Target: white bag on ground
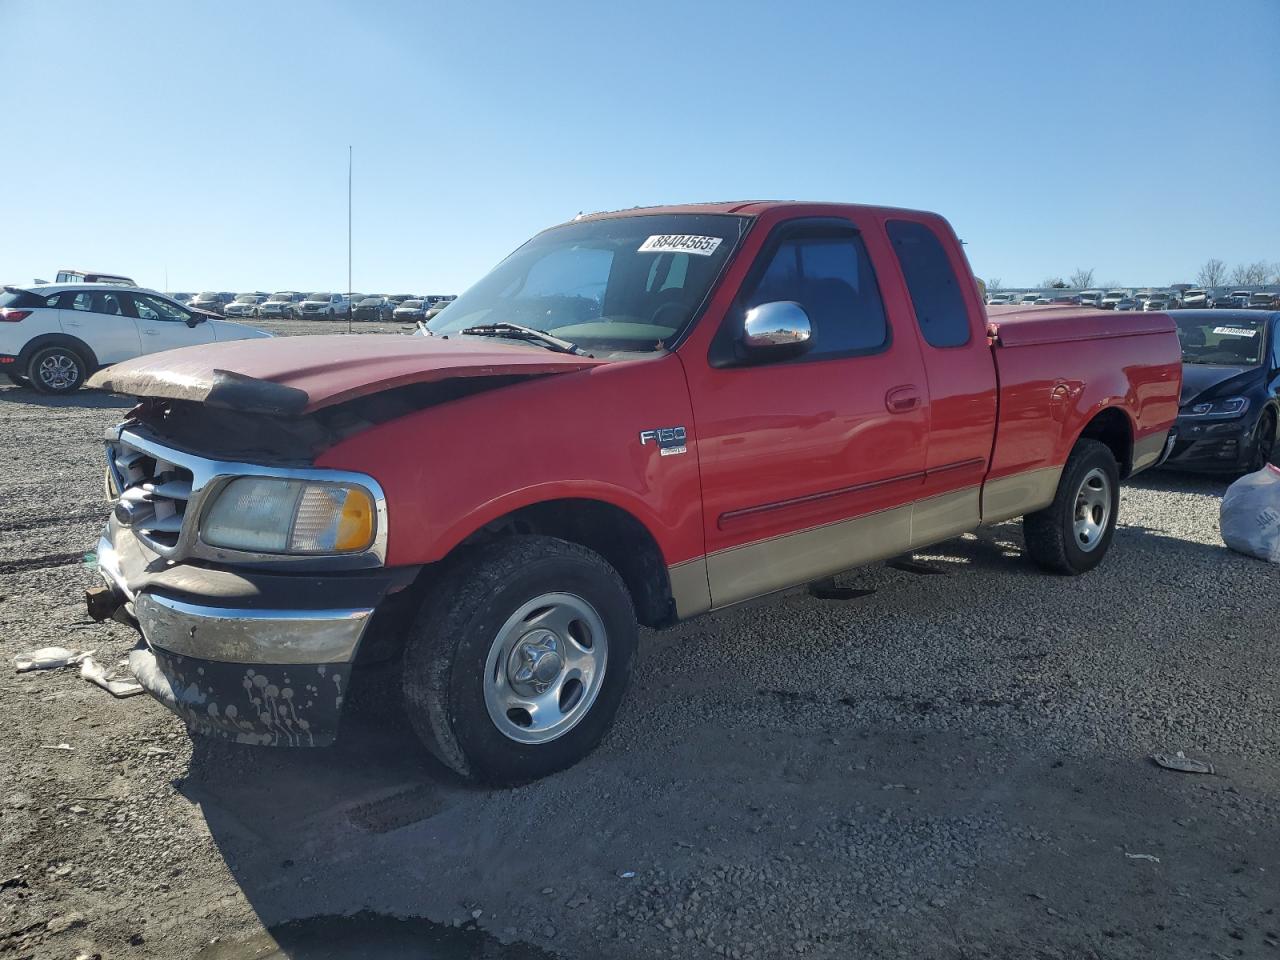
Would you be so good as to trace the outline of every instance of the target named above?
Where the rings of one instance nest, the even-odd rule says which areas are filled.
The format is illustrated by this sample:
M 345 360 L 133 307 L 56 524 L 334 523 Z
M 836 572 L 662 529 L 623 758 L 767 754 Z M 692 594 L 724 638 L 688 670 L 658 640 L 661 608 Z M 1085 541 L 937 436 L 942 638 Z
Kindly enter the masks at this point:
M 1224 496 L 1221 507 L 1220 524 L 1222 537 L 1228 547 L 1239 552 L 1275 563 L 1280 563 L 1280 467 L 1269 465 L 1260 470 L 1245 476 L 1230 485 Z

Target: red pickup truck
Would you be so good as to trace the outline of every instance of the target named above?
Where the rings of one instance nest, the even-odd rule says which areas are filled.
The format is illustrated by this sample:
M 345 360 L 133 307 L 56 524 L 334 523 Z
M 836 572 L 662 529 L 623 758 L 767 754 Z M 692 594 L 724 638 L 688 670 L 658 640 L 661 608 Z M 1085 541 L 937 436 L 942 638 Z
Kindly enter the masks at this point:
M 1181 349 L 1168 316 L 1051 306 L 988 316 L 953 229 L 936 214 L 865 206 L 759 202 L 640 209 L 578 218 L 529 240 L 413 336 L 310 337 L 226 342 L 143 357 L 99 372 L 95 385 L 141 398 L 107 440 L 112 517 L 96 551 L 105 586 L 89 592 L 90 613 L 136 622 L 145 640 L 130 657 L 138 680 L 198 731 L 269 745 L 322 745 L 333 738 L 353 670 L 394 657 L 408 717 L 426 745 L 459 774 L 490 783 L 522 782 L 574 764 L 602 738 L 626 690 L 639 625 L 659 627 L 1022 516 L 1028 557 L 1050 572 L 1081 574 L 1101 561 L 1115 532 L 1119 482 L 1162 458 L 1178 411 Z

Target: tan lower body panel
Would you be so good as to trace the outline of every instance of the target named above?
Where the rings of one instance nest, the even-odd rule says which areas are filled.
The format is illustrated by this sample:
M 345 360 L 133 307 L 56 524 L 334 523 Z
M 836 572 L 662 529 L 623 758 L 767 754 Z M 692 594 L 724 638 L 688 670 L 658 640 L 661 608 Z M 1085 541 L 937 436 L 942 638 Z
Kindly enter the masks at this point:
M 711 596 L 709 588 L 706 557 L 701 557 L 680 563 L 668 568 L 671 590 L 678 619 L 686 619 L 711 609 Z
M 1133 461 L 1130 475 L 1134 474 L 1155 464 L 1163 453 L 1170 431 L 1166 430 L 1135 441 L 1133 448 Z
M 672 592 L 680 619 L 795 586 L 955 537 L 987 524 L 1009 519 L 1047 506 L 1054 499 L 1062 466 L 1034 470 L 958 490 L 902 506 L 732 548 L 668 567 Z
M 1024 472 L 985 482 L 982 498 L 982 521 L 983 525 L 1001 522 L 1048 506 L 1054 499 L 1063 466 L 1054 466 Z
M 887 510 L 717 552 L 707 558 L 706 566 L 713 608 L 717 608 L 815 580 L 949 538 L 978 527 L 980 487 L 974 486 Z

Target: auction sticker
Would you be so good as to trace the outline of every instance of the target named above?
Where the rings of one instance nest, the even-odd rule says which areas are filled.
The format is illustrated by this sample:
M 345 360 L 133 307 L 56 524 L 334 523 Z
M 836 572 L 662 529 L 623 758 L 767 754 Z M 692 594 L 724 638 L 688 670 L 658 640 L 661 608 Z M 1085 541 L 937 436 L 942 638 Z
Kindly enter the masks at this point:
M 702 256 L 711 256 L 722 242 L 722 238 L 692 235 L 654 235 L 647 238 L 637 252 L 680 252 Z
M 1223 326 L 1214 328 L 1213 333 L 1219 335 L 1251 338 L 1255 336 L 1258 330 L 1254 329 L 1236 327 Z

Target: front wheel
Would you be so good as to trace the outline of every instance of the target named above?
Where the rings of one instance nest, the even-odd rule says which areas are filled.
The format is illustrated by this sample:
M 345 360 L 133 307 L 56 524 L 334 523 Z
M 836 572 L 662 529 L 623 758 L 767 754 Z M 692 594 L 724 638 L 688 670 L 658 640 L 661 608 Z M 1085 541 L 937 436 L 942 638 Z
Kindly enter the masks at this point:
M 1276 453 L 1277 439 L 1277 418 L 1274 410 L 1267 410 L 1261 416 L 1254 435 L 1254 442 L 1247 472 L 1255 472 L 1262 469 L 1273 461 Z
M 63 394 L 73 392 L 81 386 L 85 378 L 86 364 L 77 352 L 66 346 L 56 345 L 37 350 L 28 364 L 27 377 L 36 390 L 49 394 Z
M 1027 555 L 1044 570 L 1070 575 L 1084 573 L 1100 563 L 1110 546 L 1118 519 L 1119 499 L 1119 469 L 1111 448 L 1095 440 L 1083 439 L 1078 441 L 1063 469 L 1054 500 L 1047 508 L 1023 517 L 1024 537 Z
M 421 741 L 443 762 L 464 777 L 499 787 L 527 782 L 567 768 L 588 754 L 606 733 L 620 705 L 628 683 L 638 628 L 630 596 L 618 573 L 596 553 L 576 544 L 545 536 L 517 536 L 478 547 L 445 574 L 425 602 L 410 632 L 404 660 L 403 684 L 408 716 Z

